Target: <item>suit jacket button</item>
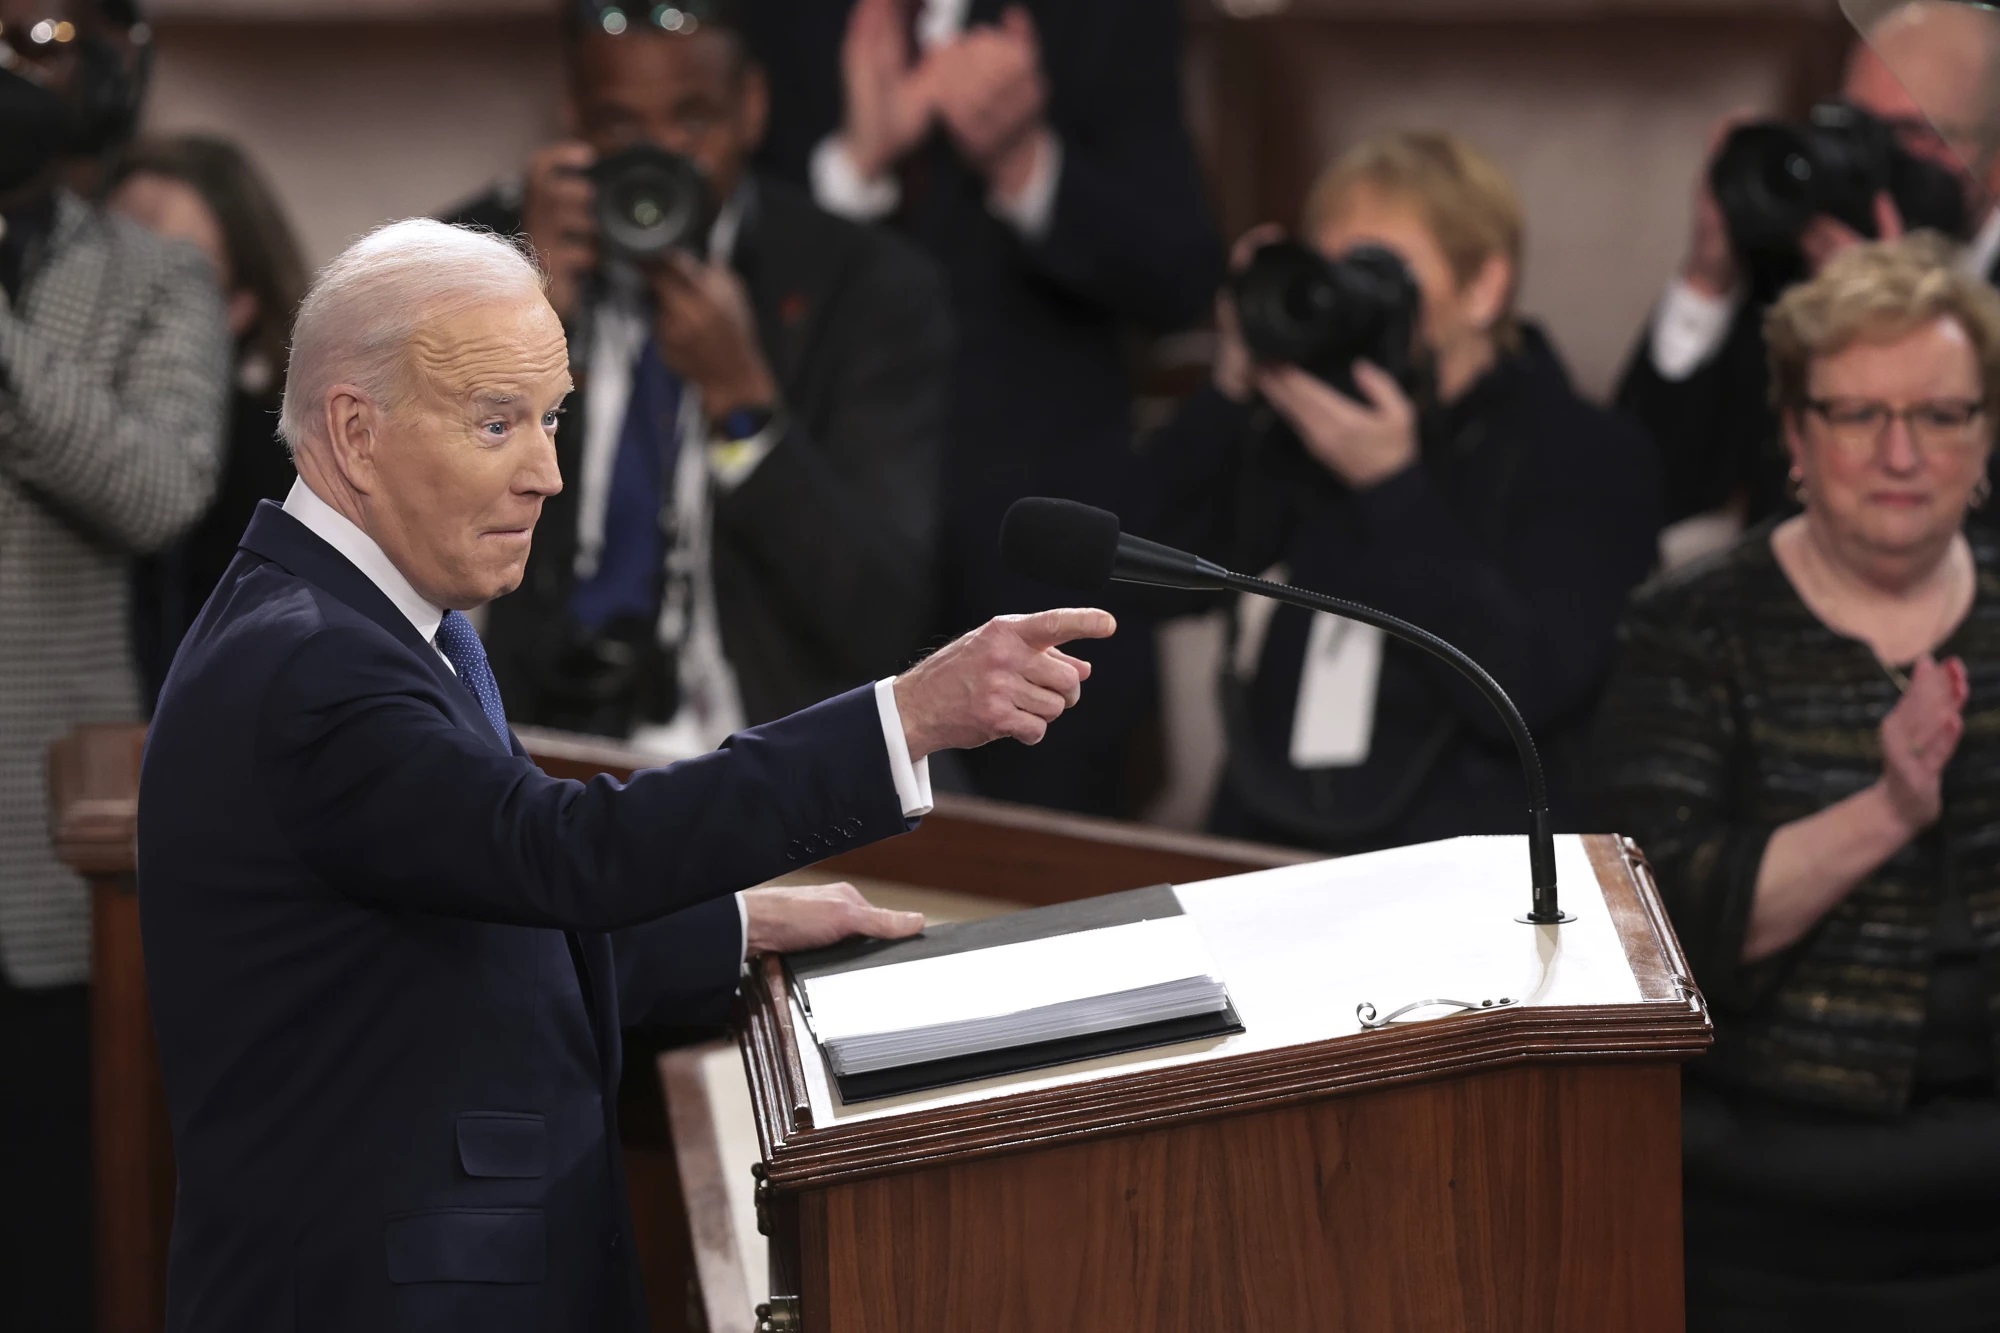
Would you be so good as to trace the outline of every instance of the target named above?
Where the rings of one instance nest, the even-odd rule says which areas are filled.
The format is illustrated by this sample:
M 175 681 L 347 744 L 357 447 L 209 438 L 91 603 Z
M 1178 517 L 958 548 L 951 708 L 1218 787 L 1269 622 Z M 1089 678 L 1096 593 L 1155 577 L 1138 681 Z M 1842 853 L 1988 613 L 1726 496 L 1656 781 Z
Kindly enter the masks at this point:
M 801 844 L 796 839 L 786 845 L 783 853 L 788 860 L 795 861 L 801 859 L 802 853 Z

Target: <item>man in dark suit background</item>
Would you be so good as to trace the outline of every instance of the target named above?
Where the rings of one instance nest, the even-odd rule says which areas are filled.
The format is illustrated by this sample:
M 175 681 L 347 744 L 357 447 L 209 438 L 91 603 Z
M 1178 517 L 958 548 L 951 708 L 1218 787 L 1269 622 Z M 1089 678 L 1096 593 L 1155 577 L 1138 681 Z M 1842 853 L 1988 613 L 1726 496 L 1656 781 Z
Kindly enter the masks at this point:
M 1617 388 L 1617 407 L 1652 432 L 1661 454 L 1669 523 L 1729 505 L 1751 524 L 1792 507 L 1776 412 L 1771 403 L 1762 323 L 1774 293 L 1753 295 L 1708 183 L 1708 161 L 1697 184 L 1689 250 L 1645 328 Z M 1966 264 L 2000 285 L 2000 154 L 1976 132 L 1964 140 L 1947 133 L 1978 129 L 1987 117 L 1988 91 L 2000 75 L 2000 50 L 1994 50 L 1992 23 L 1971 10 L 1940 4 L 1899 11 L 1851 52 L 1840 96 L 1895 126 L 1906 148 L 1962 174 L 1974 232 L 1966 254 Z M 1799 248 L 1811 270 L 1861 238 L 1833 218 L 1820 217 L 1808 227 Z M 1892 201 L 1877 202 L 1887 232 L 1901 229 Z M 1949 123 L 1935 126 L 1906 81 Z M 1733 118 L 1715 136 L 1718 149 Z
M 1045 605 L 1047 590 L 1002 570 L 994 536 L 1008 503 L 1025 494 L 1057 494 L 1128 512 L 1137 489 L 1132 423 L 1132 333 L 1181 327 L 1203 317 L 1223 266 L 1181 108 L 1180 5 L 1156 0 L 854 0 L 761 0 L 748 11 L 753 48 L 771 74 L 772 117 L 761 158 L 786 178 L 810 181 L 820 204 L 850 216 L 880 220 L 918 242 L 944 266 L 958 338 L 947 441 L 943 535 L 945 629 L 957 630 L 1008 606 Z M 1093 646 L 1100 669 L 1090 708 L 1040 751 L 1000 745 L 967 757 L 979 789 L 991 795 L 1116 814 L 1127 738 L 1154 710 L 1152 642 L 1144 635 Z
M 529 237 L 550 275 L 550 300 L 567 325 L 579 388 L 559 443 L 564 472 L 580 483 L 550 503 L 522 590 L 494 604 L 486 631 L 498 676 L 518 719 L 629 738 L 670 758 L 700 752 L 742 725 L 765 721 L 908 664 L 924 644 L 935 563 L 936 483 L 950 342 L 942 285 L 931 262 L 902 239 L 828 215 L 797 188 L 748 173 L 744 162 L 762 135 L 768 98 L 764 72 L 746 57 L 729 0 L 704 0 L 668 10 L 563 0 L 569 139 L 536 152 L 523 176 L 460 208 L 457 219 Z M 606 252 L 597 235 L 591 163 L 639 143 L 687 156 L 702 168 L 717 212 L 703 259 L 678 249 L 660 261 L 634 265 Z
M 179 1175 L 167 1301 L 170 1330 L 631 1329 L 643 1326 L 615 1126 L 620 1025 L 664 1004 L 685 1015 L 728 995 L 747 949 L 805 948 L 856 930 L 907 934 L 921 918 L 877 913 L 849 892 L 749 894 L 742 922 L 730 893 L 840 849 L 903 831 L 928 808 L 927 755 L 1004 736 L 1033 742 L 1076 698 L 1088 668 L 1058 649 L 1057 640 L 1112 631 L 1103 611 L 1056 611 L 991 623 L 909 670 L 736 737 L 706 756 L 618 783 L 557 781 L 540 773 L 513 737 L 481 641 L 464 614 L 519 584 L 543 501 L 561 492 L 554 429 L 571 380 L 563 331 L 531 262 L 500 238 L 416 220 L 365 236 L 322 271 L 298 316 L 281 419 L 301 476 L 282 509 L 266 501 L 168 675 L 143 761 L 139 841 L 143 944 Z

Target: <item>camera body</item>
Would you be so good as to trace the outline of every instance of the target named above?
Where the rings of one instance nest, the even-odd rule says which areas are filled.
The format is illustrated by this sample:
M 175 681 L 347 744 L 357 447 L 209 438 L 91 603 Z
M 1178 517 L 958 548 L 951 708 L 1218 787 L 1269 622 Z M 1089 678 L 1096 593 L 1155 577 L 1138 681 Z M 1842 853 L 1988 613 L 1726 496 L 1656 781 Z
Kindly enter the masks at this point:
M 631 261 L 651 260 L 676 249 L 702 257 L 717 210 L 706 174 L 692 159 L 648 144 L 638 144 L 601 158 L 586 173 L 596 186 L 596 222 L 604 251 Z
M 1244 340 L 1258 360 L 1298 366 L 1344 394 L 1365 401 L 1352 377 L 1356 360 L 1369 360 L 1414 394 L 1418 378 L 1417 334 L 1421 315 L 1421 291 L 1401 257 L 1381 246 L 1361 246 L 1334 260 L 1295 240 L 1280 240 L 1258 247 L 1245 267 L 1230 278 L 1230 290 Z
M 1830 216 L 1864 237 L 1876 238 L 1875 195 L 1887 192 L 1908 229 L 1930 228 L 1962 239 L 1968 225 L 1968 209 L 1962 182 L 1948 168 L 1913 154 L 1900 143 L 1893 125 L 1850 103 L 1829 100 L 1814 107 L 1804 124 L 1761 121 L 1740 126 L 1729 135 L 1711 165 L 1709 181 L 1734 247 L 1763 295 L 1804 275 L 1797 241 L 1814 215 Z

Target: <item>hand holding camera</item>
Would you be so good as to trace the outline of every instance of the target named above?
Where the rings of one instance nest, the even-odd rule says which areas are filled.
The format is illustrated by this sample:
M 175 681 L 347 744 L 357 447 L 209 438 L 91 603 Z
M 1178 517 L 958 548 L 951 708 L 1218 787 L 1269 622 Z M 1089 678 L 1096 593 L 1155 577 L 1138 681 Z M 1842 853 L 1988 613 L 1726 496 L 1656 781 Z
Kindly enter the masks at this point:
M 1814 107 L 1803 124 L 1729 117 L 1717 129 L 1717 144 L 1697 191 L 1695 231 L 1682 277 L 1707 296 L 1727 296 L 1746 282 L 1756 299 L 1768 299 L 1783 287 L 1812 274 L 1837 252 L 1866 240 L 1895 238 L 1909 228 L 1931 228 L 1962 239 L 1970 221 L 1964 184 L 1950 168 L 1913 153 L 1900 141 L 1897 126 L 1848 101 L 1829 101 Z
M 713 420 L 745 407 L 767 407 L 777 400 L 776 382 L 761 349 L 747 292 L 739 276 L 726 265 L 702 261 L 687 251 L 676 248 L 643 265 L 655 298 L 655 331 L 661 353 L 668 366 L 701 391 L 703 412 Z
M 577 312 L 585 283 L 598 264 L 595 188 L 586 173 L 596 158 L 590 146 L 581 142 L 567 141 L 546 146 L 531 155 L 525 175 L 522 223 L 548 277 L 547 300 L 567 326 Z
M 1310 455 L 1353 489 L 1367 489 L 1408 468 L 1417 458 L 1417 340 L 1422 294 L 1404 262 L 1387 248 L 1362 245 L 1334 260 L 1284 236 L 1276 225 L 1266 224 L 1244 234 L 1232 249 L 1232 275 L 1217 299 L 1218 349 L 1214 374 L 1218 390 L 1239 402 L 1258 394 L 1289 423 Z

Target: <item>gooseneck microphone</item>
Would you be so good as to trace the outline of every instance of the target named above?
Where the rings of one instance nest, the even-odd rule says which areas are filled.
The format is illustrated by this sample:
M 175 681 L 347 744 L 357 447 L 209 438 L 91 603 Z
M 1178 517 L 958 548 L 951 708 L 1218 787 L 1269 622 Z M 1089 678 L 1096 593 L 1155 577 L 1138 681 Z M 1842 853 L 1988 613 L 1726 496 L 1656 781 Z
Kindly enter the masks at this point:
M 1501 716 L 1517 748 L 1529 796 L 1529 846 L 1532 898 L 1530 912 L 1517 919 L 1534 924 L 1554 924 L 1575 919 L 1559 908 L 1553 837 L 1543 770 L 1532 736 L 1518 708 L 1491 675 L 1467 654 L 1427 630 L 1361 604 L 1233 572 L 1200 557 L 1123 533 L 1116 514 L 1076 502 L 1050 498 L 1023 498 L 1012 504 L 1001 526 L 1002 563 L 1013 573 L 1077 591 L 1096 592 L 1110 581 L 1198 591 L 1233 591 L 1260 596 L 1314 611 L 1324 611 L 1374 627 L 1448 662 L 1471 682 Z

